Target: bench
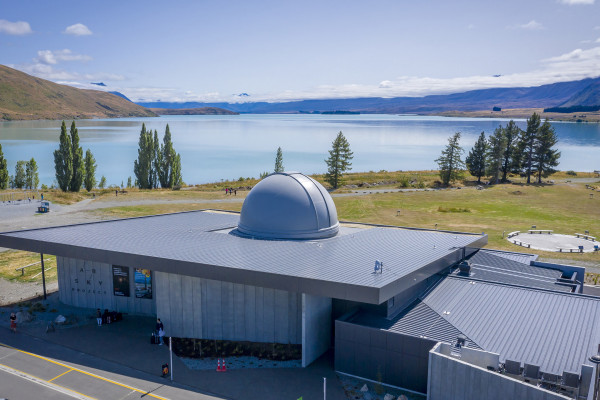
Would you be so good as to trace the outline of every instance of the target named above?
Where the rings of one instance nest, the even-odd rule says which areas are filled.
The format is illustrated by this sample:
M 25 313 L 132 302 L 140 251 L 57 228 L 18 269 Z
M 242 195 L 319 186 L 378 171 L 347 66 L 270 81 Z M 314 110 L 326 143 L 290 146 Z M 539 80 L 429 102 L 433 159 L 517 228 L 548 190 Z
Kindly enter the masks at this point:
M 542 233 L 551 234 L 553 233 L 553 230 L 545 230 L 531 229 L 527 231 L 531 234 L 537 233 L 542 234 Z
M 578 233 L 573 234 L 578 238 L 583 238 L 587 240 L 595 241 L 596 239 L 596 237 L 590 235 Z
M 575 252 L 579 252 L 583 253 L 583 249 L 578 248 L 566 247 L 558 247 L 556 248 L 560 251 L 558 252 L 566 252 L 568 251 L 570 253 Z
M 516 240 L 513 240 L 513 243 L 520 246 L 530 248 L 531 246 L 531 244 Z
M 516 231 L 508 233 L 507 238 L 512 238 L 510 237 L 516 236 L 521 232 L 519 231 Z
M 41 261 L 40 261 L 18 268 L 16 268 L 15 271 L 19 271 L 20 270 L 22 274 L 23 277 L 24 273 L 24 269 L 30 267 L 40 264 L 41 264 Z M 46 259 L 44 259 L 44 261 L 48 261 L 52 259 L 48 258 Z

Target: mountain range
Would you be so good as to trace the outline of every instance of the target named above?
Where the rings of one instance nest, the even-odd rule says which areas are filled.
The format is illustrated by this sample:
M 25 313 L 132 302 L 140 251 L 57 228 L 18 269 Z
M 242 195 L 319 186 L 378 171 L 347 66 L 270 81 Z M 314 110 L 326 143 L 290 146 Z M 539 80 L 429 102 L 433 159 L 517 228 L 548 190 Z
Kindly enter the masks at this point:
M 181 103 L 171 102 L 138 102 L 137 104 L 151 108 L 164 108 L 168 109 L 210 107 L 218 107 L 241 113 L 287 113 L 337 111 L 349 111 L 365 113 L 404 113 L 433 114 L 448 111 L 468 111 L 491 110 L 494 106 L 502 109 L 543 108 L 570 105 L 600 105 L 600 78 L 557 83 L 533 87 L 499 88 L 475 90 L 447 95 L 433 95 L 422 97 L 369 98 L 310 100 L 271 103 L 267 102 L 221 103 L 186 102 Z

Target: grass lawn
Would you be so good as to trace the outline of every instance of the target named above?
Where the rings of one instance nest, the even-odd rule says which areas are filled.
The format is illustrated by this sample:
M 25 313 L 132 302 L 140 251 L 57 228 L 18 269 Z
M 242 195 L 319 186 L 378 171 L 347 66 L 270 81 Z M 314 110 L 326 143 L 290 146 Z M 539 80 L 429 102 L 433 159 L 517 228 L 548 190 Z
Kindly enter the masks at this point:
M 34 265 L 25 269 L 23 274 L 15 269 L 40 261 L 40 254 L 21 251 L 16 251 L 10 250 L 0 254 L 0 277 L 10 281 L 23 282 L 42 282 L 41 269 L 41 264 Z M 45 275 L 47 283 L 57 281 L 56 257 L 49 255 L 44 255 Z

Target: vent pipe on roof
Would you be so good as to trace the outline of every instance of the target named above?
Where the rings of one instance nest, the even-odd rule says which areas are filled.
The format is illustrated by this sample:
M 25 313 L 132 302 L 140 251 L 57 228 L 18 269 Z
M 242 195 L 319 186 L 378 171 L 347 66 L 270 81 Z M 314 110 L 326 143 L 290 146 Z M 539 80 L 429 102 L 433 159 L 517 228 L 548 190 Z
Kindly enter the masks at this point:
M 459 269 L 459 275 L 464 276 L 470 276 L 471 265 L 472 264 L 468 261 L 465 260 L 461 262 L 458 267 Z

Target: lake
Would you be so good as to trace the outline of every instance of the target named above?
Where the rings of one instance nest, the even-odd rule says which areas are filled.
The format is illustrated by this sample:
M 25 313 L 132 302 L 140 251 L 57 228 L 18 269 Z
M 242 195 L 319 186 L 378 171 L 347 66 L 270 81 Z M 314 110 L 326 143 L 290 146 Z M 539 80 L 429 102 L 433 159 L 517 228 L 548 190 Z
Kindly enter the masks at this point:
M 467 153 L 482 130 L 490 135 L 499 124 L 505 125 L 508 120 L 488 119 L 385 115 L 259 115 L 246 114 L 234 116 L 166 116 L 155 118 L 132 118 L 77 121 L 82 149 L 91 149 L 97 161 L 97 179 L 105 175 L 109 184 L 120 184 L 133 175 L 133 163 L 137 156 L 138 137 L 143 122 L 151 130 L 157 129 L 161 140 L 166 124 L 170 124 L 175 150 L 181 154 L 184 181 L 189 184 L 203 183 L 242 177 L 258 177 L 263 171 L 272 171 L 277 147 L 282 146 L 285 170 L 309 173 L 322 173 L 326 171 L 325 159 L 337 133 L 341 130 L 349 141 L 354 154 L 353 171 L 406 170 L 436 169 L 435 160 L 451 135 L 458 130 L 463 133 L 461 144 Z M 49 185 L 55 182 L 53 152 L 58 146 L 61 121 L 17 121 L 13 122 L 0 122 L 0 142 L 9 164 L 9 172 L 13 175 L 16 162 L 34 157 L 38 163 L 41 183 Z M 600 169 L 600 124 L 553 122 L 559 141 L 558 147 L 562 154 L 559 169 L 564 170 L 589 171 Z M 525 120 L 516 120 L 521 129 L 526 126 Z

